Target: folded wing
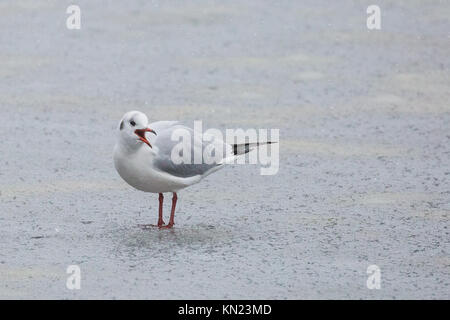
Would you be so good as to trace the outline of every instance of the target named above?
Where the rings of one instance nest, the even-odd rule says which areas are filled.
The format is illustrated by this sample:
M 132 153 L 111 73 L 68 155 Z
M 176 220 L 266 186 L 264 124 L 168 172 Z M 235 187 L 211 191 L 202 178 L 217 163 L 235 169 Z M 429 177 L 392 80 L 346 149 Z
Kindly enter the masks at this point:
M 215 140 L 207 142 L 203 141 L 201 134 L 194 134 L 194 130 L 175 121 L 161 121 L 150 124 L 150 128 L 154 129 L 158 134 L 155 138 L 153 144 L 157 149 L 157 155 L 154 160 L 154 164 L 157 169 L 161 171 L 177 177 L 187 178 L 199 175 L 203 176 L 215 171 L 223 165 L 222 161 L 223 157 L 209 164 L 202 158 L 206 148 L 222 148 L 222 153 L 224 157 L 227 148 L 232 148 L 221 141 Z M 178 163 L 181 158 L 190 160 L 182 163 Z M 177 159 L 173 159 L 172 152 L 174 152 Z M 182 152 L 186 151 L 190 154 L 186 156 Z M 201 161 L 195 161 L 196 159 Z

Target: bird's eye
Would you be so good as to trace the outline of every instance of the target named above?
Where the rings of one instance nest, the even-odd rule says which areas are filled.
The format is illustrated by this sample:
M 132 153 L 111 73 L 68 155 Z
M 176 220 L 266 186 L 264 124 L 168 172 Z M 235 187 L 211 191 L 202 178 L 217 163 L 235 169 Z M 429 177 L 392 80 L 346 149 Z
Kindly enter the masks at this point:
M 136 125 L 135 121 L 131 120 L 133 121 L 130 121 L 130 124 L 134 127 Z

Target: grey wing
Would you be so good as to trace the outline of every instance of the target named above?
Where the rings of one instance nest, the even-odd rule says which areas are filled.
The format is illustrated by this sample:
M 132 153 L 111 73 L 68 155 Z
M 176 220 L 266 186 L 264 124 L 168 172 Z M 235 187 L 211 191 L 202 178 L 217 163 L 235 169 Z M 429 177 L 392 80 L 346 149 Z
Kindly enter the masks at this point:
M 191 177 L 199 175 L 204 175 L 214 168 L 221 166 L 220 162 L 209 163 L 205 163 L 201 156 L 206 148 L 210 143 L 204 142 L 201 138 L 194 134 L 192 129 L 176 122 L 159 127 L 159 133 L 156 129 L 157 135 L 153 145 L 158 148 L 157 155 L 154 160 L 155 167 L 161 171 L 168 173 L 174 176 L 185 178 Z M 184 151 L 191 153 L 187 156 L 191 160 L 179 163 Z M 172 160 L 172 154 L 174 148 L 180 157 L 177 162 Z M 193 161 L 196 159 L 201 161 Z

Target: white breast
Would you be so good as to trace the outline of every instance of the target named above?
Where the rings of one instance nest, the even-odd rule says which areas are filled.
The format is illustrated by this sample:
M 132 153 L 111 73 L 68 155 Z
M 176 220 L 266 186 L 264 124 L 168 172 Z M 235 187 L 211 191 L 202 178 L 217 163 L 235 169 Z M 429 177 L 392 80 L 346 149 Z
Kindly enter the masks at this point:
M 127 152 L 118 145 L 114 149 L 114 161 L 115 167 L 120 176 L 129 184 L 135 188 L 142 191 L 156 193 L 175 192 L 192 184 L 200 181 L 201 177 L 182 178 L 176 177 L 164 172 L 154 169 L 152 165 L 153 157 L 151 149 L 146 147 L 140 148 L 133 152 Z

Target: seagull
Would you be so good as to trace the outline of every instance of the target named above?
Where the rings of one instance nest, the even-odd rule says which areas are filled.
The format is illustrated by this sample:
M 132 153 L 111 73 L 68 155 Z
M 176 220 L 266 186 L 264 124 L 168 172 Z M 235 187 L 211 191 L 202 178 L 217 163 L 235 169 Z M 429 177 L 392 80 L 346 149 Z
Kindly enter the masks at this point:
M 239 144 L 228 144 L 218 139 L 213 139 L 206 141 L 194 134 L 194 130 L 176 121 L 159 121 L 148 124 L 148 117 L 144 113 L 137 111 L 128 111 L 121 119 L 118 126 L 118 136 L 113 155 L 114 163 L 116 169 L 121 178 L 134 188 L 142 191 L 159 194 L 159 216 L 157 225 L 140 225 L 145 228 L 152 226 L 162 229 L 171 229 L 174 225 L 175 210 L 178 197 L 176 193 L 180 190 L 197 183 L 210 174 L 222 168 L 226 163 L 231 163 L 240 155 L 247 153 L 256 147 L 265 144 L 271 144 L 271 141 Z M 190 134 L 191 140 L 183 141 L 193 157 L 202 156 L 206 147 L 223 148 L 223 157 L 217 161 L 210 163 L 203 160 L 199 163 L 186 163 L 178 161 L 173 161 L 173 150 L 180 144 L 179 140 L 172 140 L 175 132 L 184 132 Z M 173 193 L 169 224 L 165 224 L 163 220 L 163 193 Z

